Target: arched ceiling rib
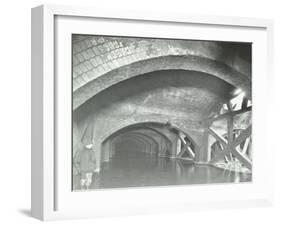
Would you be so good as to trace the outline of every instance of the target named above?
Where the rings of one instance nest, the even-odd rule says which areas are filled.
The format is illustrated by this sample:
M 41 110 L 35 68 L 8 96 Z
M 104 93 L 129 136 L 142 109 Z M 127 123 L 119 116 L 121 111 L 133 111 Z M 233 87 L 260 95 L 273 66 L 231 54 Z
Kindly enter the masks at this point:
M 92 97 L 103 90 L 113 85 L 136 76 L 155 71 L 180 69 L 184 70 L 201 72 L 215 76 L 237 87 L 243 88 L 249 97 L 251 96 L 250 82 L 251 78 L 251 45 L 248 43 L 232 43 L 205 41 L 179 40 L 155 39 L 106 37 L 96 36 L 84 36 L 74 35 L 73 50 L 73 86 L 74 96 L 73 105 L 75 109 Z

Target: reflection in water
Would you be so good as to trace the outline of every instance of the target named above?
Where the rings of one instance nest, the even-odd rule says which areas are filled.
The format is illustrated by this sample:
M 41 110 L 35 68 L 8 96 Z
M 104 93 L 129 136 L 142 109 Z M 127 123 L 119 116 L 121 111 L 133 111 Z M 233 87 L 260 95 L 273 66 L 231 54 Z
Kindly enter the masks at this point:
M 157 157 L 143 152 L 125 151 L 119 151 L 110 162 L 103 163 L 100 173 L 94 175 L 90 189 L 109 188 L 139 187 L 146 186 L 180 185 L 193 184 L 223 183 L 227 183 L 250 182 L 252 179 L 250 174 L 239 173 L 221 169 L 207 165 L 198 165 L 184 160 L 161 157 Z M 78 178 L 74 177 L 74 189 L 80 190 L 79 185 Z

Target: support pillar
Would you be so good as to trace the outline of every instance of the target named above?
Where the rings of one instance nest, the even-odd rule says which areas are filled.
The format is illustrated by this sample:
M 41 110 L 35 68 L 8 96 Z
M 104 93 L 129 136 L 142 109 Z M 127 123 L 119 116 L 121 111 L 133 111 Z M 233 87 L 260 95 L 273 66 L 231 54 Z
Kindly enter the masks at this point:
M 79 151 L 80 140 L 78 126 L 76 121 L 74 119 L 73 122 L 73 153 L 72 151 L 73 157 L 74 157 L 77 151 Z
M 205 128 L 202 134 L 202 145 L 199 147 L 195 148 L 195 161 L 198 163 L 207 163 L 210 161 L 211 157 L 211 146 L 214 141 L 214 138 L 213 138 L 209 135 L 208 128 Z
M 113 158 L 115 154 L 115 145 L 116 141 L 115 143 L 116 140 L 114 139 L 109 141 L 110 143 L 110 158 Z
M 175 134 L 175 136 L 173 136 L 172 143 L 171 156 L 169 157 L 173 158 L 176 158 L 177 150 L 178 142 L 178 138 Z
M 93 150 L 95 154 L 96 162 L 96 170 L 94 171 L 99 172 L 100 172 L 101 166 L 101 146 L 99 143 L 95 145 L 93 145 Z
M 231 151 L 231 148 L 234 148 L 232 147 L 234 135 L 233 132 L 233 116 L 229 116 L 227 119 L 227 125 L 228 141 L 228 150 L 227 150 L 229 154 L 228 157 L 231 161 L 233 160 L 232 157 L 231 153 L 230 155 Z
M 163 137 L 160 137 L 159 154 L 158 152 L 158 156 L 160 157 L 164 157 L 165 156 L 165 152 L 167 147 L 166 146 L 165 141 Z
M 155 148 L 155 146 L 151 143 L 149 144 L 150 148 L 150 154 L 153 155 L 153 151 Z
M 179 138 L 177 138 L 177 142 L 176 153 L 176 157 L 181 151 L 181 139 Z
M 112 141 L 111 140 L 107 141 L 109 142 L 109 158 L 111 159 L 113 156 L 113 152 L 112 147 L 113 149 Z
M 103 145 L 102 152 L 103 160 L 104 162 L 108 162 L 110 157 L 110 142 L 108 141 Z

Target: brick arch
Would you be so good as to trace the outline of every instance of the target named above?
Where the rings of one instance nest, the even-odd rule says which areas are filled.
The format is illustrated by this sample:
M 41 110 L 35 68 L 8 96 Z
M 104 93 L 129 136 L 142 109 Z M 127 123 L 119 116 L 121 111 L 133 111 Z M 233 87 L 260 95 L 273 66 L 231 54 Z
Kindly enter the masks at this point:
M 116 84 L 131 78 L 155 71 L 168 70 L 183 70 L 200 72 L 200 73 L 217 77 L 236 87 L 238 87 L 244 90 L 248 98 L 251 99 L 251 82 L 249 77 L 239 72 L 232 67 L 221 62 L 199 56 L 189 55 L 178 56 L 170 55 L 165 56 L 161 56 L 133 62 L 133 63 L 126 65 L 120 65 L 105 73 L 95 78 L 87 78 L 84 85 L 74 91 L 73 100 L 73 108 L 75 109 L 100 92 Z
M 128 133 L 132 132 L 136 133 L 138 128 L 132 127 L 138 125 L 138 126 L 142 125 L 143 127 L 140 128 L 145 129 L 152 131 L 160 136 L 162 136 L 170 146 L 172 142 L 168 136 L 158 130 L 151 127 L 146 126 L 147 124 L 152 123 L 159 124 L 163 125 L 167 120 L 162 119 L 158 118 L 158 119 L 155 118 L 151 119 L 153 118 L 148 119 L 148 117 L 139 117 L 134 119 L 129 119 L 121 121 L 112 129 L 108 131 L 100 138 L 96 138 L 97 140 L 101 140 L 101 143 L 105 143 L 109 138 L 114 137 L 118 137 L 119 135 L 123 135 L 124 133 Z M 128 131 L 123 132 L 127 127 Z M 122 132 L 123 133 L 118 133 L 118 132 Z M 129 128 L 131 127 L 132 129 Z
M 130 136 L 134 139 L 135 139 L 139 140 L 142 144 L 142 145 L 146 146 L 149 145 L 149 150 L 151 150 L 151 145 L 154 149 L 153 150 L 154 154 L 156 154 L 158 155 L 160 148 L 158 143 L 157 140 L 152 137 L 149 136 L 143 133 L 134 131 L 130 131 L 120 134 L 117 135 L 113 137 L 109 140 L 107 139 L 102 145 L 107 142 L 110 142 L 111 145 L 109 146 L 115 146 L 118 141 L 120 137 L 125 136 L 125 138 L 129 137 Z M 115 154 L 113 153 L 110 155 L 112 156 Z M 159 133 L 158 135 L 160 136 Z M 146 150 L 146 147 L 145 148 Z M 101 154 L 102 156 L 102 153 Z
M 100 167 L 101 161 L 101 148 L 102 146 L 110 137 L 123 129 L 140 125 L 157 124 L 162 126 L 167 124 L 167 123 L 171 124 L 173 129 L 176 129 L 182 132 L 187 135 L 194 144 L 195 147 L 199 147 L 199 144 L 196 142 L 197 140 L 191 130 L 186 130 L 187 127 L 190 128 L 196 129 L 197 126 L 193 124 L 195 122 L 190 122 L 190 125 L 187 125 L 188 122 L 186 120 L 185 127 L 176 120 L 170 120 L 172 119 L 166 120 L 168 119 L 160 115 L 146 115 L 148 116 L 143 116 L 125 119 L 113 125 L 110 129 L 106 128 L 103 129 L 94 135 L 93 140 L 95 141 L 94 144 L 94 150 L 96 150 L 97 168 L 99 169 Z
M 106 130 L 103 135 L 102 135 L 95 137 L 96 142 L 97 144 L 101 144 L 105 142 L 108 138 L 117 133 L 123 129 L 128 128 L 133 126 L 142 125 L 154 124 L 165 125 L 168 123 L 172 125 L 172 128 L 182 132 L 193 142 L 194 146 L 198 147 L 199 146 L 196 141 L 188 131 L 183 127 L 175 121 L 171 120 L 168 120 L 164 117 L 158 115 L 156 116 L 146 116 L 131 118 L 121 121 L 109 130 Z M 169 141 L 171 144 L 171 140 L 168 137 L 161 133 L 163 137 Z M 191 123 L 190 127 L 194 126 Z M 147 128 L 151 128 L 149 127 L 144 127 Z

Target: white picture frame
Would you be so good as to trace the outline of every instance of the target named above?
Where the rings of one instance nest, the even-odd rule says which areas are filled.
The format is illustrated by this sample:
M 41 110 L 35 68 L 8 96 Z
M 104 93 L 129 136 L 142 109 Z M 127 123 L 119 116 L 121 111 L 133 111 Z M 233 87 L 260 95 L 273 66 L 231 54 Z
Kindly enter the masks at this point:
M 95 23 L 95 30 L 111 35 L 112 31 L 102 28 L 104 19 L 113 23 L 125 22 L 132 25 L 138 23 L 147 28 L 151 26 L 190 26 L 203 31 L 197 37 L 195 33 L 193 38 L 202 39 L 207 35 L 204 29 L 213 28 L 222 32 L 207 31 L 212 39 L 230 41 L 234 39 L 255 42 L 257 47 L 253 54 L 253 95 L 255 103 L 253 133 L 256 138 L 253 146 L 258 150 L 262 149 L 270 140 L 269 136 L 262 136 L 262 131 L 266 133 L 267 129 L 266 120 L 271 103 L 268 97 L 272 86 L 273 36 L 273 22 L 270 20 L 250 18 L 171 14 L 171 13 L 154 14 L 153 12 L 125 12 L 113 10 L 105 10 L 66 6 L 44 5 L 32 9 L 32 187 L 32 197 L 31 208 L 32 216 L 42 220 L 49 220 L 105 216 L 139 214 L 158 212 L 185 211 L 195 209 L 263 206 L 272 204 L 273 179 L 267 176 L 267 172 L 273 169 L 272 162 L 272 150 L 266 150 L 266 154 L 256 154 L 254 173 L 255 178 L 251 184 L 206 185 L 182 186 L 174 187 L 121 189 L 78 193 L 72 192 L 70 188 L 58 184 L 58 178 L 67 177 L 65 169 L 69 169 L 69 163 L 62 162 L 62 156 L 69 160 L 66 154 L 70 146 L 60 146 L 56 136 L 63 137 L 55 132 L 61 122 L 61 114 L 67 112 L 69 101 L 61 102 L 60 97 L 66 93 L 70 93 L 71 87 L 63 86 L 65 77 L 59 75 L 72 73 L 69 64 L 71 60 L 71 47 L 66 40 L 64 46 L 61 40 L 71 33 L 92 33 L 93 29 L 89 24 Z M 114 33 L 150 37 L 149 31 L 126 30 L 125 26 Z M 95 202 L 95 206 L 87 204 L 81 208 L 81 203 L 88 199 Z M 65 48 L 65 60 L 60 60 L 60 48 Z M 180 37 L 179 33 L 166 34 L 170 37 Z M 67 123 L 70 116 L 66 116 Z M 66 129 L 72 126 L 65 125 Z M 235 35 L 231 29 L 235 29 Z M 164 199 L 160 197 L 169 197 Z

